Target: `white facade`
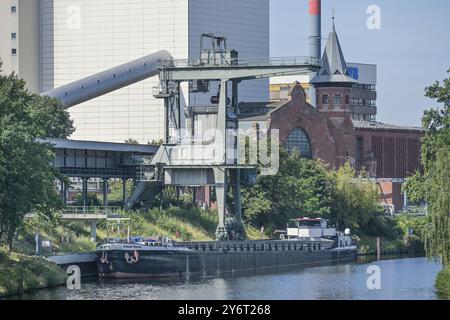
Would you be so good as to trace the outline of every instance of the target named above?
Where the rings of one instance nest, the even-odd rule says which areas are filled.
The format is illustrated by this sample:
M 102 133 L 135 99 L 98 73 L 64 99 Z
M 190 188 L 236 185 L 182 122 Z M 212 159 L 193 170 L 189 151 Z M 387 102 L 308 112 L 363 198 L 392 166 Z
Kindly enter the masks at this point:
M 3 73 L 9 74 L 15 72 L 26 81 L 28 89 L 37 93 L 40 89 L 39 82 L 39 56 L 39 27 L 40 19 L 39 0 L 0 0 L 0 59 L 2 63 L 1 69 Z
M 269 57 L 269 0 L 116 0 L 41 0 L 41 92 L 57 87 L 162 49 L 168 50 L 177 59 L 198 59 L 201 32 L 228 36 L 228 46 L 239 51 L 240 57 Z M 153 78 L 74 107 L 70 111 L 76 130 L 72 139 L 122 142 L 130 137 L 143 143 L 162 138 L 164 121 L 163 102 L 153 97 L 153 87 L 158 86 L 158 78 Z M 268 80 L 260 80 L 240 86 L 241 101 L 267 101 L 269 97 Z M 184 91 L 186 101 L 196 102 L 196 98 L 189 98 L 186 85 Z

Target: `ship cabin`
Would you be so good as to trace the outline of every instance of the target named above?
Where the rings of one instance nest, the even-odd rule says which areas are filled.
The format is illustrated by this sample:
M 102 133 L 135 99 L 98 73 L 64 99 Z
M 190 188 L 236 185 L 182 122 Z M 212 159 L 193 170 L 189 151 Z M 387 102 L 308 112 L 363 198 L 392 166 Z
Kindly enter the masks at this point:
M 320 218 L 300 218 L 296 219 L 293 219 L 289 221 L 287 229 L 287 235 L 288 239 L 307 238 L 323 238 L 336 237 L 337 233 L 336 229 L 328 227 L 328 220 Z

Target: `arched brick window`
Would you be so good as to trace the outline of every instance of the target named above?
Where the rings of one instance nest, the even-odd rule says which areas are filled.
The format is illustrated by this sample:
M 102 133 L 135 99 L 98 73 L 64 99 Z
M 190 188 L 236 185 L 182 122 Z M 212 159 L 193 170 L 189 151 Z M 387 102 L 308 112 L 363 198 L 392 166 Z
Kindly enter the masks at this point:
M 304 130 L 300 128 L 295 128 L 289 135 L 286 141 L 286 149 L 287 149 L 289 153 L 291 153 L 295 150 L 299 151 L 301 156 L 305 158 L 312 159 L 311 145 L 310 142 L 309 138 L 307 134 Z

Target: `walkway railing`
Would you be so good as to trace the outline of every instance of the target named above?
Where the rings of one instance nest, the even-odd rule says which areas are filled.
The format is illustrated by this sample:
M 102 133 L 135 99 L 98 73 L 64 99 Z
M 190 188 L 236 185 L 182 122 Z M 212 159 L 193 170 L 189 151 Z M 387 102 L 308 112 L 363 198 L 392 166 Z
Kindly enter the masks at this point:
M 282 66 L 305 65 L 318 66 L 319 68 L 321 64 L 321 60 L 306 56 L 299 56 L 295 57 L 277 57 L 245 58 L 227 59 L 225 58 L 221 59 L 217 59 L 216 66 L 252 66 Z M 163 64 L 167 67 L 171 68 L 176 67 L 176 68 L 191 67 L 207 67 L 214 66 L 214 62 L 212 65 L 210 60 L 208 65 L 206 58 L 203 60 L 199 59 L 195 60 L 183 59 L 175 59 L 173 60 L 167 61 Z
M 121 207 L 114 207 L 102 206 L 94 207 L 74 206 L 64 208 L 63 215 L 107 215 L 107 216 L 120 214 L 119 213 L 121 212 Z

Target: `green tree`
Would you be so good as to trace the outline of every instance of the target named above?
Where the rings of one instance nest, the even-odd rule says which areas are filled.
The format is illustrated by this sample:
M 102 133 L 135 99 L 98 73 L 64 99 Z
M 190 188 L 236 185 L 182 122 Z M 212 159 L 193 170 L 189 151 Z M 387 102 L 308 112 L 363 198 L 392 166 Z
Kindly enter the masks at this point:
M 437 257 L 441 258 L 444 265 L 448 267 L 450 260 L 450 225 L 449 221 L 450 209 L 450 78 L 446 78 L 442 83 L 436 82 L 431 86 L 426 88 L 426 96 L 437 101 L 442 107 L 425 111 L 422 121 L 424 128 L 427 130 L 422 142 L 422 162 L 424 169 L 424 177 L 425 181 L 423 190 L 426 190 L 425 197 L 428 203 L 428 221 L 424 236 L 426 250 L 429 257 Z
M 152 141 L 148 141 L 148 143 L 146 144 L 151 145 L 160 146 L 164 144 L 164 140 L 162 139 L 157 140 L 153 139 Z
M 364 178 L 364 175 L 358 177 L 354 169 L 348 163 L 336 171 L 330 171 L 330 177 L 334 183 L 331 208 L 331 222 L 336 224 L 341 228 L 349 228 L 356 232 L 367 230 L 373 220 L 376 219 L 377 214 L 382 213 L 382 209 L 379 203 L 379 193 L 374 183 Z
M 407 193 L 409 202 L 416 204 L 420 204 L 426 200 L 426 192 L 427 194 L 426 185 L 426 181 L 424 176 L 420 172 L 416 172 L 414 175 L 409 177 L 403 187 L 403 192 Z
M 92 207 L 99 207 L 103 205 L 102 202 L 95 193 L 88 193 L 87 196 L 86 203 L 87 201 L 87 206 Z M 84 206 L 83 198 L 83 194 L 81 193 L 77 195 L 75 199 L 75 205 L 78 206 Z
M 126 140 L 125 139 L 125 143 L 130 144 L 139 144 L 139 143 L 136 139 L 130 138 Z
M 11 251 L 13 238 L 17 230 L 23 223 L 24 215 L 33 212 L 44 215 L 51 215 L 54 210 L 61 208 L 62 204 L 55 187 L 55 180 L 62 178 L 52 165 L 54 158 L 52 146 L 44 141 L 45 138 L 65 138 L 74 131 L 67 111 L 62 108 L 58 101 L 48 98 L 44 98 L 30 92 L 25 87 L 25 82 L 14 74 L 8 75 L 0 74 L 0 241 L 5 241 Z
M 243 190 L 243 201 L 242 201 L 244 216 L 246 220 L 258 225 L 263 224 L 273 228 L 280 228 L 285 227 L 289 219 L 296 218 L 303 216 L 313 216 L 328 217 L 330 213 L 331 190 L 332 186 L 327 176 L 327 172 L 325 167 L 321 162 L 302 158 L 297 152 L 290 155 L 283 149 L 280 154 L 280 168 L 278 173 L 273 176 L 259 176 L 257 185 Z

